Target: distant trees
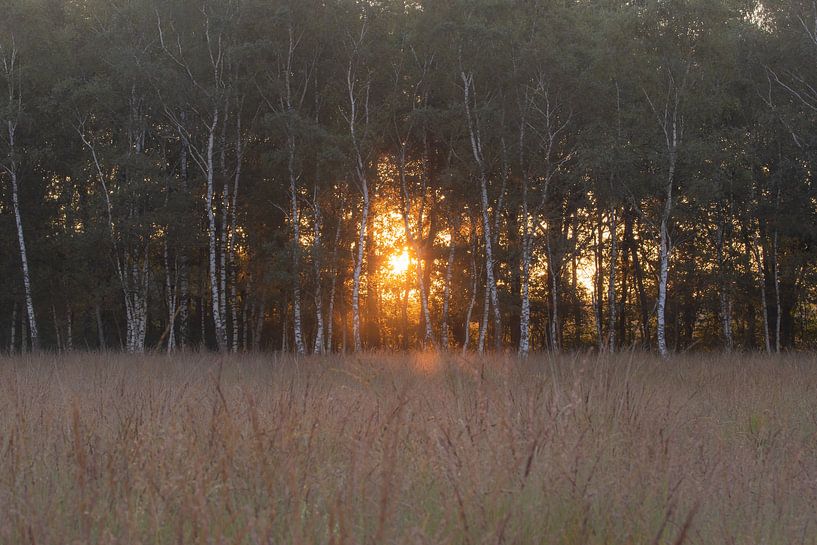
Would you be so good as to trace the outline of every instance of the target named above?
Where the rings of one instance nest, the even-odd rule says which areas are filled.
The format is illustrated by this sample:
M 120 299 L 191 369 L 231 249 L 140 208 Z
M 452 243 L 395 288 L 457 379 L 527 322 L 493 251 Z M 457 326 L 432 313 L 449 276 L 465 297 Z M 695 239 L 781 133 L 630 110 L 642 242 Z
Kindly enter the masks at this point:
M 205 347 L 226 352 L 264 348 L 307 352 L 424 347 L 472 350 L 513 350 L 523 357 L 535 350 L 654 348 L 663 356 L 693 347 L 778 350 L 813 347 L 817 341 L 817 188 L 814 184 L 817 52 L 813 2 L 671 0 L 666 2 L 431 1 L 411 2 L 196 0 L 60 3 L 43 0 L 6 0 L 0 31 L 0 182 L 0 344 L 11 349 L 119 348 L 133 352 Z

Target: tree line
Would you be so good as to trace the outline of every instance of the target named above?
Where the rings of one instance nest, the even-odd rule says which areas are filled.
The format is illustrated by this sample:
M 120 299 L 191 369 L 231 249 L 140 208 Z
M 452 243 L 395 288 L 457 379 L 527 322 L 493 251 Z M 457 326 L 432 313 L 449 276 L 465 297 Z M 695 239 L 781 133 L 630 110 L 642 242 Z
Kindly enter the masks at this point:
M 0 34 L 0 345 L 13 352 L 35 349 L 119 349 L 136 352 L 204 347 L 225 352 L 267 349 L 311 353 L 428 347 L 463 351 L 645 348 L 666 354 L 687 349 L 806 350 L 817 343 L 817 188 L 814 181 L 817 68 L 817 4 L 806 0 L 122 0 L 111 1 L 1 0 Z

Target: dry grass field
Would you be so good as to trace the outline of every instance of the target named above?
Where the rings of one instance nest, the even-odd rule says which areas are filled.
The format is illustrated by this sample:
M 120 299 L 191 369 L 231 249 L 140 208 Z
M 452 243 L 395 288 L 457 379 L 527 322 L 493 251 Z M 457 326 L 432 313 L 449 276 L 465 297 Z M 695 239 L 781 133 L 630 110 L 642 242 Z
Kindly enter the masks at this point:
M 0 543 L 211 544 L 370 544 L 395 543 L 442 544 L 780 544 L 817 543 L 817 356 L 683 356 L 665 364 L 643 355 L 538 357 L 522 364 L 509 356 L 466 360 L 429 354 L 303 359 L 262 355 L 230 358 L 194 354 L 172 357 L 74 354 L 0 359 Z

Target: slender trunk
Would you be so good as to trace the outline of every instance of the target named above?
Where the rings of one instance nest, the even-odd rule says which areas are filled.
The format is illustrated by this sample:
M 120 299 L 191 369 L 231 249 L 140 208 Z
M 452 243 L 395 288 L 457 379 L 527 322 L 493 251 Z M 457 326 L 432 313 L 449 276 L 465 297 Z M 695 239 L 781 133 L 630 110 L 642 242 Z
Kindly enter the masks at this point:
M 368 188 L 365 184 L 365 176 L 364 178 L 363 193 L 364 197 L 363 210 L 359 233 L 357 252 L 353 275 L 352 306 L 353 333 L 354 351 L 359 353 L 363 348 L 361 336 L 360 315 L 360 296 L 361 276 L 366 246 L 366 237 L 370 203 L 369 201 Z
M 52 314 L 52 318 L 54 327 L 56 344 L 57 352 L 62 354 L 63 348 L 61 330 L 58 319 L 56 309 L 54 305 L 51 306 Z
M 219 285 L 219 309 L 224 329 L 225 351 L 233 350 L 230 342 L 228 326 L 228 303 L 228 295 L 227 282 L 228 272 L 227 261 L 229 230 L 230 200 L 230 193 L 229 176 L 227 164 L 227 132 L 230 116 L 229 99 L 226 99 L 224 109 L 222 131 L 220 142 L 220 167 L 222 179 L 220 234 L 218 248 L 219 273 L 218 277 Z
M 214 159 L 215 133 L 219 120 L 219 111 L 215 110 L 213 117 L 213 123 L 209 128 L 206 159 L 207 191 L 206 204 L 207 210 L 208 226 L 209 275 L 210 287 L 211 307 L 214 324 L 217 347 L 220 352 L 225 352 L 228 348 L 226 328 L 221 310 L 221 303 L 222 297 L 220 289 L 218 264 L 217 229 L 214 207 L 214 186 L 215 180 Z
M 73 352 L 73 313 L 72 309 L 70 305 L 68 305 L 66 313 L 66 341 L 65 348 L 67 352 Z
M 651 343 L 651 337 L 649 315 L 650 311 L 648 303 L 644 281 L 644 276 L 638 251 L 638 247 L 633 238 L 631 236 L 630 241 L 630 251 L 633 261 L 633 268 L 639 300 L 642 344 L 644 348 L 649 348 Z
M 168 242 L 165 237 L 163 257 L 164 259 L 166 303 L 168 314 L 168 328 L 167 349 L 168 353 L 172 352 L 175 348 L 176 340 L 176 334 L 175 323 L 177 312 L 177 301 L 176 286 L 171 274 L 169 255 Z
M 242 313 L 242 321 L 241 319 L 242 327 L 241 334 L 242 342 L 242 351 L 247 354 L 249 347 L 249 338 L 250 330 L 248 322 L 248 302 L 249 294 L 245 291 L 243 296 Z
M 467 306 L 463 347 L 463 356 L 467 353 L 470 344 L 471 322 L 474 308 L 476 304 L 478 282 L 479 274 L 478 274 L 476 257 L 477 249 L 477 237 L 475 225 L 472 218 L 471 223 L 471 274 L 472 278 L 471 295 L 468 307 Z
M 524 117 L 520 126 L 519 148 L 520 152 L 520 165 L 522 172 L 522 244 L 520 290 L 521 307 L 520 312 L 520 335 L 518 352 L 520 357 L 525 358 L 529 355 L 530 349 L 530 278 L 532 243 L 532 231 L 535 221 L 531 216 L 529 208 L 529 183 L 527 171 L 525 167 L 525 133 L 526 121 Z
M 238 295 L 238 271 L 236 255 L 236 242 L 238 230 L 237 218 L 238 210 L 238 199 L 243 160 L 243 153 L 241 116 L 239 111 L 236 120 L 236 140 L 235 144 L 236 162 L 232 195 L 232 200 L 230 208 L 231 223 L 228 244 L 229 281 L 231 294 L 230 301 L 232 324 L 232 351 L 237 353 L 239 348 Z
M 12 202 L 18 241 L 23 279 L 25 303 L 29 326 L 31 343 L 32 350 L 36 351 L 39 346 L 39 332 L 34 308 L 28 257 L 22 222 L 19 198 L 17 171 L 13 158 L 12 163 L 8 171 L 10 176 L 12 191 Z M 8 131 L 11 153 L 14 154 L 14 144 L 15 130 L 14 125 L 10 120 L 8 123 Z
M 28 352 L 28 331 L 27 322 L 25 314 L 21 313 L 20 318 L 21 341 L 20 350 L 21 353 L 25 353 Z
M 333 352 L 334 348 L 334 339 L 335 307 L 336 295 L 339 271 L 338 256 L 338 252 L 340 244 L 340 239 L 342 231 L 342 219 L 345 208 L 345 197 L 338 215 L 332 253 L 332 275 L 330 283 L 330 288 L 327 317 L 326 343 L 328 352 Z
M 757 264 L 760 283 L 761 299 L 761 307 L 763 319 L 764 337 L 765 347 L 768 354 L 772 353 L 771 342 L 771 336 L 769 320 L 769 312 L 766 287 L 767 282 L 765 262 L 765 250 L 762 256 L 759 247 L 759 242 L 756 237 L 755 243 L 752 249 Z
M 608 282 L 608 349 L 611 353 L 616 351 L 616 331 L 617 309 L 616 278 L 618 255 L 617 230 L 618 230 L 617 217 L 617 213 L 615 207 L 611 207 L 609 212 L 610 226 L 610 260 Z
M 290 127 L 287 145 L 288 151 L 288 168 L 290 187 L 290 212 L 292 224 L 293 242 L 292 249 L 293 279 L 293 327 L 295 350 L 298 355 L 304 355 L 306 350 L 303 338 L 301 306 L 300 261 L 300 213 L 298 202 L 297 175 L 295 169 L 295 138 Z
M 669 224 L 673 203 L 673 189 L 675 174 L 677 146 L 678 142 L 676 125 L 673 121 L 672 130 L 672 139 L 669 148 L 669 164 L 665 194 L 665 200 L 661 216 L 660 231 L 658 298 L 657 305 L 657 340 L 659 355 L 666 359 L 669 355 L 666 338 L 666 311 L 669 264 L 671 249 L 671 243 L 669 233 Z
M 103 351 L 107 349 L 105 338 L 104 327 L 102 318 L 101 313 L 100 305 L 96 303 L 95 308 L 95 314 L 97 330 L 98 338 L 99 349 Z
M 546 246 L 548 257 L 548 269 L 550 280 L 550 308 L 549 340 L 550 350 L 553 352 L 560 352 L 559 331 L 559 291 L 561 263 L 557 264 L 551 247 L 550 236 L 546 237 Z
M 594 237 L 595 238 L 594 265 L 593 299 L 594 315 L 596 331 L 597 347 L 600 352 L 604 350 L 606 346 L 604 341 L 603 330 L 603 260 L 602 252 L 603 239 L 601 210 L 598 211 Z M 576 272 L 576 259 L 574 253 L 574 279 Z M 581 308 L 578 304 L 576 308 Z
M 429 309 L 428 297 L 422 264 L 422 251 L 420 241 L 423 235 L 423 222 L 424 206 L 420 207 L 417 238 L 411 229 L 409 217 L 411 213 L 411 201 L 408 189 L 406 170 L 406 143 L 401 143 L 400 147 L 398 167 L 401 184 L 401 213 L 404 225 L 404 233 L 407 241 L 414 251 L 417 262 L 416 271 L 416 282 L 418 287 L 421 303 L 422 318 L 424 322 L 424 345 L 433 344 L 433 332 Z M 424 184 L 422 198 L 424 203 L 426 189 Z
M 323 299 L 322 266 L 320 256 L 322 240 L 322 216 L 317 199 L 317 188 L 313 200 L 314 208 L 312 258 L 315 277 L 315 294 L 314 296 L 315 306 L 316 331 L 313 352 L 316 354 L 325 354 L 324 328 Z
M 356 72 L 356 64 L 359 44 L 357 44 L 354 54 L 349 63 L 347 74 L 347 87 L 350 110 L 348 118 L 350 133 L 354 155 L 354 173 L 362 195 L 363 205 L 353 276 L 352 303 L 352 324 L 354 348 L 354 352 L 361 352 L 363 348 L 361 333 L 360 306 L 360 292 L 363 263 L 366 253 L 367 233 L 370 209 L 370 194 L 367 174 L 357 130 L 359 99 L 356 94 L 357 77 Z M 364 128 L 368 128 L 369 112 L 369 88 L 368 83 L 365 87 L 365 97 L 363 107 Z M 360 35 L 362 41 L 366 30 L 365 25 Z
M 187 252 L 186 248 L 177 249 L 179 284 L 178 289 L 179 293 L 178 338 L 178 344 L 184 348 L 189 344 L 190 338 L 190 305 L 189 282 L 189 270 Z M 182 189 L 187 197 L 188 194 L 189 182 L 189 145 L 186 137 L 182 136 L 181 140 L 180 161 L 180 176 Z M 181 118 L 184 124 L 186 121 L 186 113 L 182 111 Z
M 258 311 L 254 327 L 252 343 L 254 352 L 260 351 L 261 347 L 263 328 L 265 320 L 266 304 L 262 302 Z
M 489 319 L 490 305 L 490 290 L 486 282 L 483 301 L 482 319 L 480 325 L 478 343 L 478 353 L 483 354 L 485 350 L 485 346 L 486 342 Z
M 478 122 L 473 116 L 471 102 L 471 92 L 473 88 L 473 78 L 463 72 L 461 76 L 464 84 L 464 101 L 472 151 L 479 172 L 480 194 L 485 245 L 486 271 L 486 289 L 490 297 L 490 301 L 494 309 L 494 325 L 497 347 L 501 347 L 501 310 L 499 306 L 498 293 L 494 271 L 493 239 L 490 218 L 488 191 L 488 182 L 486 169 L 483 156 L 481 138 L 479 131 Z M 494 212 L 499 215 L 499 209 Z
M 16 299 L 13 304 L 11 320 L 10 335 L 9 349 L 8 350 L 9 354 L 15 353 L 16 347 L 16 324 L 17 320 L 18 304 Z
M 781 319 L 782 315 L 781 306 L 780 280 L 778 252 L 778 232 L 776 228 L 773 237 L 773 282 L 775 294 L 776 322 L 775 320 L 775 352 L 779 353 L 781 350 Z
M 401 307 L 402 325 L 402 344 L 401 349 L 406 352 L 409 348 L 410 342 L 408 312 L 408 302 L 411 289 L 408 278 L 404 280 L 404 290 Z M 407 276 L 410 274 L 407 270 Z
M 667 218 L 662 217 L 660 229 L 660 244 L 658 294 L 657 309 L 657 340 L 659 353 L 662 358 L 667 358 L 669 355 L 666 339 L 666 307 L 669 257 L 669 247 Z
M 727 278 L 725 253 L 724 249 L 725 243 L 725 219 L 722 219 L 717 230 L 717 256 L 720 279 L 720 291 L 719 295 L 720 309 L 720 316 L 724 341 L 724 349 L 728 352 L 732 352 L 733 346 L 731 304 L 729 296 L 729 290 Z
M 449 350 L 450 341 L 449 322 L 450 305 L 453 270 L 456 251 L 455 238 L 455 234 L 452 229 L 451 238 L 449 242 L 449 251 L 446 269 L 443 298 L 443 302 L 441 326 L 441 338 L 440 343 L 443 350 Z

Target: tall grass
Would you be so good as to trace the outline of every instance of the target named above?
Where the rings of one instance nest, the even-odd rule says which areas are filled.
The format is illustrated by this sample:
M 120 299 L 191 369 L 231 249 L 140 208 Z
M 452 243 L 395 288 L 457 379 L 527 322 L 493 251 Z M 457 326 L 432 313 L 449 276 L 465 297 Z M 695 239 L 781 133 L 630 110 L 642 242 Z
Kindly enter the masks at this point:
M 225 357 L 192 354 L 173 357 L 75 354 L 0 360 L 0 543 L 221 544 L 542 543 L 565 544 L 817 544 L 817 360 L 812 356 L 778 358 L 706 355 L 680 357 L 666 364 L 643 355 L 538 357 L 522 363 L 511 357 L 462 358 L 425 354 L 302 359 L 263 356 Z

